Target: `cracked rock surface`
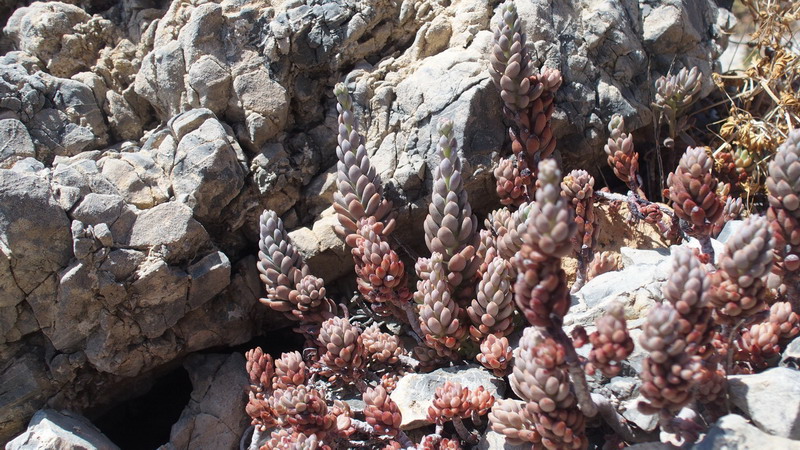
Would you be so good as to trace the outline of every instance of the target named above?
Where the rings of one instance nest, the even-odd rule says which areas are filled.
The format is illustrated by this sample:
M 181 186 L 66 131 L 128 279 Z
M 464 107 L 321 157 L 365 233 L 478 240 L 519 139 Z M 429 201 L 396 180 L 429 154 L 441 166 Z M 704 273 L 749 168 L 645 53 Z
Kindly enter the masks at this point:
M 332 86 L 343 80 L 352 93 L 369 154 L 398 210 L 397 238 L 413 249 L 422 243 L 419 224 L 427 211 L 437 135 L 433 125 L 443 116 L 455 120 L 454 135 L 465 158 L 463 173 L 473 209 L 482 214 L 497 206 L 491 169 L 509 145 L 499 97 L 487 71 L 492 22 L 498 2 L 418 0 L 284 0 L 123 0 L 119 2 L 84 2 L 87 8 L 60 2 L 36 2 L 9 12 L 0 41 L 0 273 L 0 385 L 11 387 L 0 394 L 0 442 L 20 433 L 34 412 L 46 405 L 78 411 L 114 403 L 170 363 L 205 348 L 242 344 L 265 330 L 285 325 L 257 303 L 263 289 L 255 268 L 258 216 L 265 207 L 278 212 L 313 271 L 328 282 L 352 272 L 345 244 L 331 231 L 336 115 Z M 650 122 L 651 81 L 673 67 L 696 65 L 707 74 L 725 45 L 722 32 L 732 19 L 711 0 L 684 2 L 676 0 L 535 0 L 519 5 L 534 65 L 560 68 L 566 81 L 556 97 L 554 125 L 560 156 L 568 167 L 591 166 L 605 159 L 606 121 L 617 111 L 636 129 Z

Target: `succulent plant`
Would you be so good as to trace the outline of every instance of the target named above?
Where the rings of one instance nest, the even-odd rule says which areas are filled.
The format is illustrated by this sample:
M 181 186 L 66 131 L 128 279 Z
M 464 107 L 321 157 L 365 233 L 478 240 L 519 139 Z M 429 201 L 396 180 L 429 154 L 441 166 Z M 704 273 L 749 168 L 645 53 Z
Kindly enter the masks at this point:
M 800 334 L 800 317 L 792 309 L 792 305 L 788 302 L 777 302 L 771 305 L 768 321 L 777 324 L 779 328 L 779 335 L 782 340 L 789 340 Z
M 797 302 L 800 297 L 797 287 L 798 281 L 798 269 L 800 269 L 800 214 L 800 176 L 798 172 L 800 168 L 800 130 L 793 130 L 788 133 L 787 139 L 778 148 L 774 158 L 769 165 L 769 175 L 766 182 L 770 207 L 767 213 L 776 238 L 775 257 L 775 266 L 773 271 L 776 275 L 775 287 L 780 284 L 781 293 L 788 296 L 791 301 Z
M 439 424 L 443 424 L 456 418 L 464 418 L 469 417 L 471 410 L 471 397 L 470 390 L 459 383 L 447 380 L 444 384 L 436 388 L 434 398 L 431 405 L 428 409 L 428 420 Z
M 473 261 L 478 245 L 477 220 L 472 212 L 461 174 L 461 160 L 456 148 L 456 142 L 453 136 L 453 122 L 448 119 L 441 119 L 438 125 L 439 139 L 437 153 L 441 160 L 433 174 L 433 191 L 428 215 L 424 221 L 425 241 L 429 251 L 441 254 L 447 269 L 448 282 L 454 289 L 475 272 L 481 261 Z
M 296 431 L 307 435 L 316 434 L 320 437 L 324 437 L 328 432 L 334 429 L 335 425 L 334 417 L 328 414 L 328 407 L 321 393 L 315 389 L 301 385 L 299 386 L 291 386 L 284 390 L 276 391 L 271 400 L 271 405 L 281 425 L 293 427 Z
M 554 161 L 547 160 L 540 163 L 539 188 L 536 193 L 536 202 L 531 207 L 522 237 L 524 244 L 515 257 L 514 262 L 518 275 L 514 290 L 516 303 L 531 324 L 544 327 L 558 325 L 568 311 L 570 304 L 566 282 L 566 275 L 560 267 L 560 258 L 568 254 L 572 247 L 571 240 L 577 228 L 574 218 L 574 213 L 560 193 L 560 173 Z
M 526 200 L 528 194 L 528 189 L 532 182 L 531 177 L 531 172 L 524 159 L 518 159 L 516 155 L 512 155 L 508 158 L 502 158 L 493 172 L 496 179 L 496 191 L 500 200 L 503 205 L 518 205 Z
M 621 362 L 626 359 L 633 352 L 634 344 L 629 334 L 625 319 L 623 305 L 616 303 L 607 309 L 606 314 L 595 320 L 597 330 L 588 337 L 593 347 L 589 355 L 589 361 L 592 369 L 599 369 L 606 377 L 611 378 L 619 374 L 621 370 Z
M 664 299 L 673 305 L 678 315 L 678 333 L 686 340 L 688 353 L 695 354 L 708 344 L 711 338 L 713 327 L 710 305 L 709 305 L 711 281 L 703 265 L 690 249 L 680 248 L 673 252 L 670 276 L 662 288 Z
M 572 391 L 565 358 L 565 350 L 563 346 L 534 327 L 528 327 L 524 332 L 515 355 L 514 369 L 509 378 L 513 390 L 521 398 L 527 402 L 525 406 L 526 412 L 535 424 L 543 446 L 548 449 L 565 448 L 581 449 L 586 447 L 587 441 L 584 433 L 585 417 L 578 408 L 576 398 Z
M 517 210 L 510 214 L 505 219 L 505 226 L 502 233 L 498 235 L 497 241 L 498 255 L 504 259 L 511 260 L 521 248 L 524 243 L 523 236 L 527 230 L 527 221 L 531 211 L 533 204 L 525 202 L 520 204 Z
M 347 236 L 347 243 L 352 249 L 359 292 L 371 303 L 392 303 L 399 305 L 409 302 L 411 295 L 407 286 L 407 277 L 404 264 L 395 251 L 391 248 L 384 235 L 385 225 L 372 217 L 364 217 L 359 220 L 357 232 Z
M 655 83 L 656 91 L 656 105 L 674 115 L 678 115 L 680 111 L 688 106 L 695 100 L 702 86 L 702 78 L 703 74 L 695 66 L 690 70 L 684 67 L 676 74 L 669 75 L 660 77 Z
M 590 280 L 601 274 L 613 271 L 618 271 L 621 267 L 621 263 L 619 254 L 609 251 L 605 251 L 596 255 L 589 264 L 587 272 L 587 280 Z
M 389 364 L 390 365 L 397 363 L 404 350 L 398 336 L 381 332 L 376 323 L 362 332 L 359 337 L 363 346 L 365 354 L 371 363 Z
M 422 279 L 418 282 L 417 301 L 421 303 L 419 311 L 420 328 L 425 335 L 426 344 L 437 350 L 440 356 L 446 357 L 453 356 L 452 352 L 457 351 L 466 333 L 466 328 L 460 319 L 463 314 L 462 309 L 457 305 L 452 296 L 452 288 L 447 279 L 442 255 L 435 251 L 430 259 L 430 271 L 427 279 Z
M 701 364 L 698 359 L 686 353 L 687 342 L 680 332 L 680 315 L 670 303 L 664 303 L 654 307 L 647 316 L 640 342 L 641 346 L 650 353 L 644 361 L 641 374 L 642 382 L 640 392 L 648 402 L 639 402 L 638 409 L 647 415 L 663 412 L 674 414 L 691 401 L 692 396 L 691 389 L 699 377 Z
M 508 443 L 514 445 L 519 445 L 530 443 L 536 446 L 537 444 L 541 445 L 541 436 L 537 430 L 533 418 L 528 412 L 524 402 L 512 399 L 499 399 L 493 406 L 489 414 L 489 419 L 492 430 L 505 436 Z
M 479 341 L 491 333 L 500 336 L 505 336 L 513 332 L 513 314 L 515 310 L 514 304 L 513 293 L 511 289 L 514 276 L 513 267 L 510 262 L 501 258 L 495 258 L 489 263 L 486 271 L 478 284 L 476 298 L 472 300 L 471 305 L 466 309 L 472 324 L 470 328 L 470 333 L 475 340 Z
M 271 388 L 273 375 L 275 370 L 272 357 L 268 353 L 264 353 L 260 346 L 245 353 L 246 361 L 246 370 L 248 373 L 251 385 L 265 389 Z
M 346 380 L 354 380 L 360 376 L 365 364 L 363 345 L 359 338 L 361 331 L 357 326 L 350 323 L 346 318 L 334 317 L 323 322 L 319 334 L 319 341 L 323 350 L 320 360 L 324 365 L 327 372 L 331 372 L 334 379 L 340 377 Z
M 331 300 L 325 297 L 324 281 L 308 273 L 308 269 L 301 256 L 289 240 L 281 220 L 274 211 L 265 210 L 260 218 L 259 260 L 257 264 L 261 279 L 266 287 L 267 297 L 259 300 L 272 309 L 281 312 L 290 319 L 306 322 L 319 322 L 331 316 L 336 307 Z
M 669 186 L 669 197 L 672 202 L 675 213 L 679 218 L 687 222 L 690 227 L 689 234 L 700 239 L 710 236 L 712 228 L 722 213 L 722 204 L 716 193 L 718 181 L 712 173 L 713 161 L 702 147 L 689 148 L 686 151 L 674 172 L 669 175 L 667 182 Z
M 275 365 L 274 375 L 272 386 L 272 390 L 284 390 L 291 386 L 297 386 L 304 385 L 308 378 L 308 371 L 300 353 L 296 351 L 293 352 L 283 353 L 280 358 L 275 360 L 274 367 Z
M 394 228 L 394 220 L 390 214 L 392 204 L 383 197 L 383 190 L 380 178 L 375 169 L 371 164 L 364 143 L 364 138 L 359 134 L 351 97 L 345 85 L 339 82 L 333 90 L 337 98 L 338 122 L 338 145 L 336 151 L 339 161 L 337 165 L 337 190 L 334 194 L 334 208 L 342 228 L 337 228 L 337 233 L 342 237 L 357 231 L 358 221 L 364 217 L 373 217 L 377 220 L 385 222 L 384 234 L 389 234 Z
M 607 144 L 604 146 L 604 150 L 608 156 L 607 162 L 612 168 L 616 176 L 627 185 L 632 191 L 636 191 L 638 184 L 637 178 L 639 169 L 638 159 L 639 155 L 634 149 L 632 135 L 625 133 L 624 119 L 619 113 L 612 116 L 608 125 L 608 129 L 610 133 Z
M 383 435 L 393 436 L 397 435 L 400 428 L 402 417 L 397 405 L 390 397 L 388 393 L 381 385 L 374 388 L 368 388 L 363 394 L 363 400 L 365 404 L 364 413 L 367 423 L 374 427 L 377 432 Z
M 273 431 L 269 438 L 261 448 L 268 450 L 315 450 L 324 448 L 322 443 L 316 434 L 307 435 L 303 433 L 295 431 L 294 432 L 284 429 L 278 429 Z
M 512 151 L 519 159 L 524 158 L 528 168 L 535 169 L 540 161 L 550 157 L 555 149 L 556 141 L 551 128 L 551 118 L 554 111 L 554 96 L 562 82 L 562 76 L 558 70 L 550 68 L 544 68 L 539 75 L 533 75 L 529 77 L 532 93 L 538 93 L 522 114 L 514 116 L 518 130 L 509 129 L 509 133 L 512 143 Z
M 475 358 L 486 368 L 490 370 L 497 376 L 501 377 L 507 375 L 510 370 L 510 364 L 513 358 L 513 351 L 506 336 L 500 337 L 490 333 L 480 344 L 480 351 Z
M 532 87 L 528 78 L 531 74 L 531 69 L 525 43 L 525 34 L 522 30 L 520 19 L 513 1 L 507 1 L 501 6 L 500 19 L 494 32 L 494 46 L 490 58 L 490 73 L 497 88 L 501 90 L 501 96 L 507 108 L 512 111 L 519 111 L 524 110 L 541 90 L 532 92 Z
M 730 196 L 726 198 L 725 203 L 722 208 L 723 209 L 722 213 L 716 222 L 713 227 L 712 234 L 713 237 L 718 237 L 727 222 L 738 219 L 744 210 L 744 205 L 741 198 L 734 198 Z
M 487 414 L 495 402 L 495 396 L 483 386 L 478 386 L 478 387 L 470 391 L 469 402 L 470 400 L 469 414 L 473 416 L 482 416 Z
M 594 178 L 583 170 L 573 170 L 561 181 L 561 193 L 575 212 L 575 221 L 577 225 L 577 232 L 573 240 L 573 246 L 578 262 L 578 269 L 576 279 L 571 291 L 575 292 L 581 288 L 586 280 L 588 263 L 591 261 L 599 232 L 597 220 L 594 211 Z
M 766 277 L 771 270 L 775 241 L 766 218 L 751 215 L 726 243 L 718 264 L 720 269 L 712 274 L 711 280 L 710 301 L 715 308 L 719 320 L 729 321 L 739 318 L 747 317 L 765 308 L 766 284 Z

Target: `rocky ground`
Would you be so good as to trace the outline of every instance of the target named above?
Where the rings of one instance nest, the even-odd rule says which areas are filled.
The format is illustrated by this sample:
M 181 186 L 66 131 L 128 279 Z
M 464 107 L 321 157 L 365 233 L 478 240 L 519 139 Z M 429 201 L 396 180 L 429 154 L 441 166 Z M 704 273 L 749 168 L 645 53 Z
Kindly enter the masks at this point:
M 126 0 L 116 3 L 98 2 L 7 4 L 0 63 L 0 371 L 0 442 L 7 442 L 31 426 L 9 449 L 35 441 L 48 448 L 77 444 L 114 448 L 114 444 L 71 410 L 95 420 L 149 389 L 162 375 L 185 366 L 194 389 L 168 440 L 167 447 L 235 448 L 246 429 L 244 359 L 231 348 L 287 325 L 257 302 L 263 291 L 255 266 L 258 216 L 265 207 L 279 212 L 314 273 L 326 280 L 341 301 L 352 285 L 352 261 L 342 241 L 332 232 L 336 117 L 332 85 L 344 80 L 354 97 L 370 155 L 399 213 L 397 238 L 412 251 L 422 246 L 420 223 L 427 210 L 438 118 L 455 120 L 455 136 L 464 154 L 470 201 L 480 215 L 498 206 L 491 172 L 507 142 L 499 96 L 487 73 L 490 24 L 498 2 L 417 0 L 307 1 L 236 0 L 219 2 Z M 596 173 L 605 163 L 606 124 L 613 113 L 621 113 L 633 129 L 651 124 L 652 82 L 677 62 L 710 73 L 723 49 L 731 15 L 712 1 L 537 0 L 519 4 L 535 65 L 560 68 L 566 81 L 556 97 L 554 131 L 559 140 L 557 155 L 568 169 L 581 167 Z M 576 298 L 572 322 L 588 321 L 607 298 L 622 292 L 640 313 L 652 300 L 664 253 L 626 250 L 634 286 L 601 277 L 586 285 Z M 757 428 L 734 416 L 726 416 L 706 438 L 711 449 L 734 431 L 743 439 L 763 439 L 759 433 L 795 439 L 793 422 L 782 421 L 783 430 L 771 428 L 774 417 L 757 414 L 793 414 L 757 406 L 771 397 L 748 395 L 774 385 L 754 375 L 732 402 L 752 419 Z M 793 377 L 792 369 L 772 369 L 777 376 Z M 619 389 L 631 394 L 636 388 L 622 379 Z M 708 76 L 703 92 L 713 89 Z

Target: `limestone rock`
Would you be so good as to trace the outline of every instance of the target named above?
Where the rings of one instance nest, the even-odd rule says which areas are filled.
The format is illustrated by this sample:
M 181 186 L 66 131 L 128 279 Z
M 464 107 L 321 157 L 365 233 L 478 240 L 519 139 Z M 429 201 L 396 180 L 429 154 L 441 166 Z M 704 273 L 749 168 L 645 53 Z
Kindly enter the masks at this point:
M 47 182 L 37 176 L 8 170 L 0 170 L 0 289 L 3 293 L 0 297 L 0 307 L 15 306 L 38 288 L 53 287 L 47 280 L 67 264 L 71 256 L 70 223 L 65 213 L 56 202 L 52 195 Z
M 169 443 L 162 448 L 169 449 L 202 448 L 225 449 L 236 449 L 239 445 L 239 441 L 250 421 L 245 412 L 249 382 L 245 369 L 245 359 L 241 354 L 236 353 L 229 355 L 193 355 L 183 362 L 192 381 L 193 389 L 189 403 L 184 409 L 178 422 L 173 425 Z
M 0 121 L 0 142 L 2 142 L 2 148 L 0 148 L 0 168 L 7 169 L 11 168 L 16 162 L 29 157 L 35 157 L 35 149 L 29 133 L 21 121 L 14 119 L 4 119 Z
M 525 444 L 513 445 L 506 442 L 506 437 L 502 434 L 496 432 L 487 427 L 487 430 L 476 447 L 480 450 L 527 450 L 531 448 L 530 444 Z
M 235 139 L 228 135 L 224 128 L 209 109 L 196 109 L 177 116 L 170 121 L 169 125 L 178 143 L 170 173 L 174 195 L 192 208 L 195 215 L 201 221 L 213 220 L 219 217 L 222 211 L 239 192 L 243 188 L 246 171 L 244 156 Z
M 85 418 L 75 413 L 67 411 L 60 412 L 50 409 L 38 410 L 31 420 L 26 431 L 8 443 L 5 448 L 9 450 L 34 450 L 38 449 L 59 450 L 81 449 L 90 450 L 115 450 L 120 448 L 112 442 L 98 429 Z
M 224 289 L 230 282 L 231 268 L 231 264 L 227 256 L 222 251 L 218 251 L 208 254 L 196 263 L 188 267 L 188 272 L 190 279 L 190 285 L 188 295 L 188 304 L 189 308 L 193 309 L 201 305 L 212 298 Z
M 143 250 L 162 248 L 168 262 L 185 260 L 194 256 L 198 249 L 203 247 L 209 240 L 208 234 L 201 224 L 192 217 L 192 210 L 184 204 L 175 202 L 168 202 L 143 211 L 137 214 L 128 234 L 119 236 L 115 232 L 115 237 L 119 246 Z
M 150 155 L 144 152 L 107 152 L 96 162 L 101 174 L 122 194 L 126 202 L 142 209 L 150 208 L 168 200 L 170 189 L 169 181 L 162 169 L 158 166 Z
M 797 370 L 800 369 L 800 337 L 796 337 L 787 345 L 784 351 L 780 362 L 780 366 L 789 368 Z
M 796 440 L 800 439 L 800 372 L 786 368 L 781 367 L 769 369 L 759 374 L 745 375 L 733 375 L 728 377 L 729 390 L 732 403 L 742 410 L 763 431 L 772 435 Z
M 436 388 L 448 381 L 458 382 L 464 387 L 472 389 L 482 386 L 493 395 L 503 396 L 505 383 L 484 369 L 473 366 L 456 366 L 440 369 L 426 374 L 408 374 L 399 380 L 396 388 L 391 394 L 392 400 L 397 404 L 402 416 L 401 429 L 408 430 L 431 424 L 427 419 L 428 408 L 434 397 Z
M 770 448 L 779 449 L 800 449 L 800 442 L 768 434 L 749 424 L 745 418 L 735 414 L 730 414 L 719 419 L 707 433 L 704 439 L 691 448 L 698 450 L 722 450 L 726 449 L 753 450 Z

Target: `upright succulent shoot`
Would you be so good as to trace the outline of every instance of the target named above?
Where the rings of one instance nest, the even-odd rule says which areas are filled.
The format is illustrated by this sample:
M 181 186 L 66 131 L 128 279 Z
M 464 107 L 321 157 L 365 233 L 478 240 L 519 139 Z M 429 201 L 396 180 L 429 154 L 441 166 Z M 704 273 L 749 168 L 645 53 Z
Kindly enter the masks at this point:
M 433 174 L 433 191 L 428 215 L 424 221 L 425 241 L 429 251 L 442 254 L 442 261 L 446 263 L 448 281 L 454 290 L 463 280 L 474 274 L 481 261 L 473 261 L 477 248 L 478 239 L 477 228 L 478 222 L 472 211 L 463 182 L 461 171 L 461 161 L 453 134 L 453 121 L 448 119 L 441 119 L 438 125 L 439 138 L 437 154 L 441 160 Z
M 337 165 L 337 190 L 334 194 L 334 205 L 341 227 L 336 230 L 343 237 L 358 230 L 358 220 L 365 217 L 375 217 L 375 219 L 386 223 L 384 234 L 390 233 L 394 227 L 394 221 L 389 215 L 391 203 L 383 198 L 383 191 L 381 181 L 375 169 L 371 164 L 364 143 L 364 137 L 359 134 L 351 97 L 344 83 L 338 83 L 333 90 L 337 98 L 338 122 L 338 145 L 336 151 L 339 161 Z

